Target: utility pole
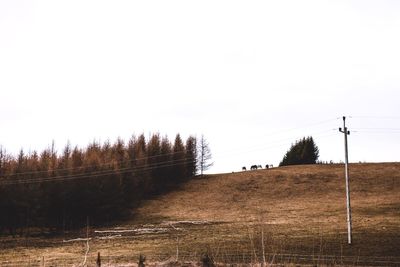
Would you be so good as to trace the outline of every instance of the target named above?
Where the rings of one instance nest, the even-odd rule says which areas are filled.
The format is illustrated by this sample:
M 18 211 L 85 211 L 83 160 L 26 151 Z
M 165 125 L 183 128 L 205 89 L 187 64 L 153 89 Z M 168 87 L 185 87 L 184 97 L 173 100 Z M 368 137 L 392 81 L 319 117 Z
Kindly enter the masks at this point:
M 351 216 L 350 195 L 349 181 L 348 160 L 348 151 L 347 136 L 350 135 L 350 131 L 348 131 L 345 122 L 346 117 L 344 115 L 343 118 L 343 131 L 340 127 L 339 130 L 340 132 L 344 133 L 345 153 L 345 170 L 346 190 L 346 194 L 347 214 L 348 236 L 348 244 L 352 244 L 352 229 Z

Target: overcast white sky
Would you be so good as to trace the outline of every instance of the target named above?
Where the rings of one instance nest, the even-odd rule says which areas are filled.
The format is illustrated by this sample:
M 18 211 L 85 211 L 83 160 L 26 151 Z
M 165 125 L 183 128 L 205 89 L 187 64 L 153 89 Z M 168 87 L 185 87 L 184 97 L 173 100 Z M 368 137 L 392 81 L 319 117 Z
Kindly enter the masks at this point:
M 173 138 L 178 131 L 184 137 L 204 134 L 209 141 L 215 163 L 210 172 L 225 172 L 236 171 L 251 164 L 278 164 L 293 141 L 304 136 L 312 135 L 320 149 L 321 160 L 343 160 L 343 135 L 336 129 L 342 125 L 341 116 L 349 116 L 348 125 L 352 133 L 349 138 L 349 161 L 399 161 L 400 141 L 400 1 L 336 1 L 186 1 L 38 1 L 0 0 L 0 145 L 15 155 L 21 147 L 26 151 L 43 150 L 54 140 L 59 150 L 69 141 L 83 147 L 93 140 L 114 140 L 119 136 L 126 140 L 133 134 L 161 132 Z

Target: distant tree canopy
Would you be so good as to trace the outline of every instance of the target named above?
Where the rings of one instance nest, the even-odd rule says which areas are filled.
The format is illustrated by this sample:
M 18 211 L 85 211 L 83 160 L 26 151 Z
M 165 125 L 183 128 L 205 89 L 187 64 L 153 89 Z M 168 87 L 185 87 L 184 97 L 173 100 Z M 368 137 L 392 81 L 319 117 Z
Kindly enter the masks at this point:
M 292 165 L 309 164 L 314 164 L 317 162 L 319 155 L 319 150 L 314 141 L 312 137 L 304 137 L 294 143 L 288 151 L 287 151 L 279 165 L 280 166 Z
M 58 231 L 62 231 L 84 226 L 88 217 L 92 224 L 103 224 L 122 218 L 131 213 L 132 208 L 138 206 L 140 201 L 152 195 L 164 192 L 196 175 L 198 163 L 196 138 L 191 136 L 184 142 L 178 133 L 175 138 L 173 143 L 166 137 L 162 137 L 158 134 L 153 134 L 147 142 L 143 134 L 137 137 L 133 136 L 126 144 L 121 138 L 112 144 L 108 141 L 103 144 L 96 142 L 91 143 L 84 149 L 76 147 L 72 148 L 69 142 L 60 154 L 56 152 L 54 145 L 40 153 L 33 152 L 26 155 L 22 149 L 16 157 L 9 155 L 0 145 L 0 234 L 6 230 L 13 235 L 25 228 L 36 227 Z

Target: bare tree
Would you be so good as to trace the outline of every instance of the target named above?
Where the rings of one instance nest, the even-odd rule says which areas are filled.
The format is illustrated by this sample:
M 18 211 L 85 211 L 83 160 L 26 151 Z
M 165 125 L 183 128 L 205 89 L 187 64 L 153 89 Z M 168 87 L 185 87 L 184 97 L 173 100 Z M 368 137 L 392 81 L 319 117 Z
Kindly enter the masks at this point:
M 198 150 L 199 150 L 198 154 L 199 158 L 198 162 L 199 166 L 198 168 L 200 171 L 201 176 L 203 176 L 203 172 L 210 168 L 213 164 L 213 162 L 211 162 L 212 157 L 208 142 L 207 141 L 204 137 L 203 135 L 202 135 L 200 140 Z

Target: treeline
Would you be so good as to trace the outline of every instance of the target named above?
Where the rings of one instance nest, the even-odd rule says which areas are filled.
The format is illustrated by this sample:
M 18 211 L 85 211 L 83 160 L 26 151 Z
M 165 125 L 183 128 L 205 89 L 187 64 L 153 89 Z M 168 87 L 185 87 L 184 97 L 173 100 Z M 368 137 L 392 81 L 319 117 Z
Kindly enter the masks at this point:
M 121 138 L 112 144 L 108 141 L 102 144 L 93 142 L 83 149 L 67 144 L 61 153 L 57 153 L 53 145 L 40 153 L 34 152 L 26 154 L 22 151 L 15 157 L 6 153 L 0 147 L 0 233 L 8 232 L 13 235 L 25 229 L 35 228 L 59 232 L 84 226 L 89 218 L 91 224 L 102 224 L 126 217 L 140 201 L 152 195 L 161 193 L 172 188 L 196 175 L 198 166 L 196 138 L 191 136 L 184 142 L 178 133 L 172 143 L 167 137 L 162 137 L 158 134 L 154 134 L 147 141 L 143 135 L 131 138 L 126 144 Z

